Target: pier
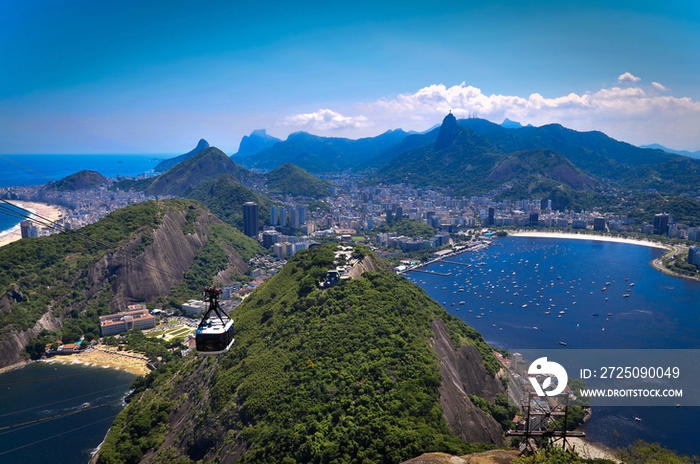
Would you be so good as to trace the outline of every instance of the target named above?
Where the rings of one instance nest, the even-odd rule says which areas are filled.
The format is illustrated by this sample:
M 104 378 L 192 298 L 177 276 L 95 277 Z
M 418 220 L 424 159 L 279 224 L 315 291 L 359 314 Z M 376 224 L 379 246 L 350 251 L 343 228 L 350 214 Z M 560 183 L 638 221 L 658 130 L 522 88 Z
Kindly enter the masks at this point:
M 442 259 L 441 262 L 451 264 L 464 266 L 469 267 L 473 266 L 473 264 L 471 263 L 464 263 L 452 261 L 447 261 L 449 260 Z
M 445 273 L 443 273 L 435 271 L 429 271 L 415 268 L 413 269 L 406 269 L 406 270 L 399 273 L 400 274 L 406 273 L 409 272 L 418 272 L 422 273 L 431 274 L 442 276 L 449 276 L 453 274 L 451 272 Z

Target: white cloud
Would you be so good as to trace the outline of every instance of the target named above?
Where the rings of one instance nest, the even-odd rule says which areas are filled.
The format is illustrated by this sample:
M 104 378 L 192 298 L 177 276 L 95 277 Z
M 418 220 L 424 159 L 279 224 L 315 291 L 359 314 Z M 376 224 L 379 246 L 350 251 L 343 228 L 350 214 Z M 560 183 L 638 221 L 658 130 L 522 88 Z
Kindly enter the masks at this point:
M 539 125 L 557 123 L 576 130 L 599 130 L 617 139 L 639 144 L 656 142 L 673 146 L 696 146 L 700 144 L 700 138 L 696 129 L 700 124 L 700 103 L 687 97 L 676 97 L 658 94 L 659 86 L 620 86 L 579 94 L 573 93 L 549 99 L 536 92 L 526 98 L 512 95 L 486 95 L 478 88 L 463 83 L 450 87 L 440 84 L 427 86 L 414 93 L 401 94 L 392 99 L 384 99 L 359 105 L 363 113 L 368 115 L 380 128 L 397 128 L 423 130 L 440 121 L 450 110 L 458 119 L 473 115 L 498 123 L 507 118 L 525 124 Z
M 327 109 L 320 109 L 313 113 L 306 113 L 287 116 L 280 124 L 287 126 L 293 126 L 304 127 L 323 130 L 332 130 L 367 127 L 373 125 L 365 116 L 347 117 L 337 112 Z
M 662 91 L 668 91 L 670 90 L 661 84 L 656 82 L 652 82 L 652 86 L 657 90 Z
M 627 83 L 632 84 L 640 81 L 642 79 L 640 78 L 635 76 L 628 72 L 624 73 L 618 77 L 618 82 L 621 83 Z

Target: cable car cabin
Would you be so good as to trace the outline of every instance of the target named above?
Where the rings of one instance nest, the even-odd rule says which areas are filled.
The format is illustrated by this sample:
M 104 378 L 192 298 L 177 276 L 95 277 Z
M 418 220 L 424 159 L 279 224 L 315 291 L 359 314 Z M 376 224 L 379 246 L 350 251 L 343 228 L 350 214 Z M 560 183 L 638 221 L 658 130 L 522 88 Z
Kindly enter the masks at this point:
M 234 331 L 233 323 L 230 319 L 224 323 L 216 317 L 210 317 L 207 321 L 203 321 L 198 328 L 196 332 L 196 349 L 199 355 L 216 355 L 226 353 L 234 343 L 233 331 Z
M 328 288 L 334 286 L 338 284 L 341 278 L 340 273 L 336 270 L 328 270 L 323 281 L 319 284 L 319 288 L 323 289 L 324 288 Z
M 205 314 L 196 331 L 196 350 L 199 355 L 216 355 L 226 353 L 233 344 L 235 340 L 233 336 L 234 329 L 233 322 L 218 305 L 218 296 L 222 291 L 209 286 L 205 290 L 210 303 L 209 309 Z

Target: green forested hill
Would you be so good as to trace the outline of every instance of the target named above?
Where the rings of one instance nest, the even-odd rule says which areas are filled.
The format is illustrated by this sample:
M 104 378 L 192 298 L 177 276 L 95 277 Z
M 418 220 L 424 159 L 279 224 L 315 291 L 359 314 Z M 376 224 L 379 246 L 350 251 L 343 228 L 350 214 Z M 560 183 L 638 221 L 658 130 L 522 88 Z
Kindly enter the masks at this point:
M 242 210 L 244 202 L 255 202 L 258 206 L 258 214 L 260 227 L 270 224 L 270 208 L 274 204 L 269 198 L 259 195 L 239 182 L 228 174 L 223 174 L 215 180 L 202 183 L 185 193 L 186 197 L 199 201 L 209 208 L 214 214 L 225 222 L 240 230 L 243 228 Z
M 392 232 L 396 232 L 399 236 L 403 235 L 415 239 L 420 238 L 427 239 L 435 235 L 436 231 L 433 227 L 419 220 L 404 218 L 398 220 L 394 220 L 389 223 L 384 223 L 379 227 L 374 229 L 374 232 L 381 233 Z
M 266 174 L 268 190 L 272 193 L 297 196 L 304 196 L 314 198 L 320 198 L 330 195 L 330 188 L 333 184 L 326 180 L 321 179 L 299 167 L 292 164 L 284 164 Z
M 107 182 L 107 179 L 98 172 L 89 170 L 83 170 L 66 177 L 58 181 L 49 183 L 47 188 L 52 189 L 56 189 L 60 191 L 73 191 L 83 189 L 89 189 Z
M 189 152 L 185 154 L 161 161 L 158 165 L 155 166 L 153 170 L 160 173 L 165 172 L 181 162 L 193 156 L 199 152 L 209 147 L 208 141 L 201 139 L 200 140 L 194 149 Z
M 170 168 L 165 172 L 157 176 L 136 181 L 130 180 L 122 180 L 111 187 L 126 190 L 132 188 L 150 195 L 166 195 L 183 196 L 202 183 L 216 180 L 221 174 L 228 174 L 238 180 L 254 176 L 251 172 L 244 168 L 235 164 L 228 156 L 216 147 L 209 147 L 201 150 Z
M 191 157 L 181 162 L 154 179 L 152 183 L 146 188 L 146 194 L 179 195 L 203 182 L 216 179 L 222 174 L 227 173 L 237 178 L 248 174 L 247 170 L 237 165 L 224 153 L 216 147 L 210 147 L 202 150 Z
M 453 317 L 418 288 L 390 271 L 370 272 L 325 291 L 316 290 L 317 281 L 333 263 L 332 245 L 301 251 L 279 273 L 256 290 L 234 313 L 237 340 L 230 352 L 217 358 L 205 359 L 193 356 L 161 368 L 136 385 L 137 395 L 115 421 L 100 454 L 100 461 L 106 464 L 146 461 L 155 463 L 204 461 L 262 463 L 397 463 L 427 451 L 442 451 L 460 454 L 485 446 L 465 444 L 450 430 L 439 403 L 441 376 L 431 339 L 437 335 L 430 328 L 436 318 L 446 322 L 454 344 L 475 345 L 485 361 L 471 375 L 476 377 L 492 375 L 499 369 L 497 361 L 480 334 Z M 355 257 L 370 251 L 356 247 Z

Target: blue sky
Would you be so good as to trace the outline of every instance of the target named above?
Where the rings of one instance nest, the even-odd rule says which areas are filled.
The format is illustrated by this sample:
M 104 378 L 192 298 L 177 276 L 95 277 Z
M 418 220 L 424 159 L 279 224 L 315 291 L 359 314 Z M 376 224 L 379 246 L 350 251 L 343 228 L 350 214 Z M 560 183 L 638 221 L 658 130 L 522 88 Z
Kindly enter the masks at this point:
M 262 127 L 281 139 L 300 129 L 321 135 L 356 138 L 376 135 L 389 129 L 423 130 L 440 121 L 450 109 L 458 115 L 475 114 L 498 123 L 507 118 L 537 125 L 556 122 L 578 130 L 600 130 L 616 138 L 636 144 L 659 143 L 678 149 L 700 150 L 700 4 L 696 2 L 581 2 L 420 2 L 270 2 L 244 5 L 231 2 L 125 2 L 6 0 L 0 3 L 0 153 L 184 153 L 201 138 L 233 155 L 242 136 Z

